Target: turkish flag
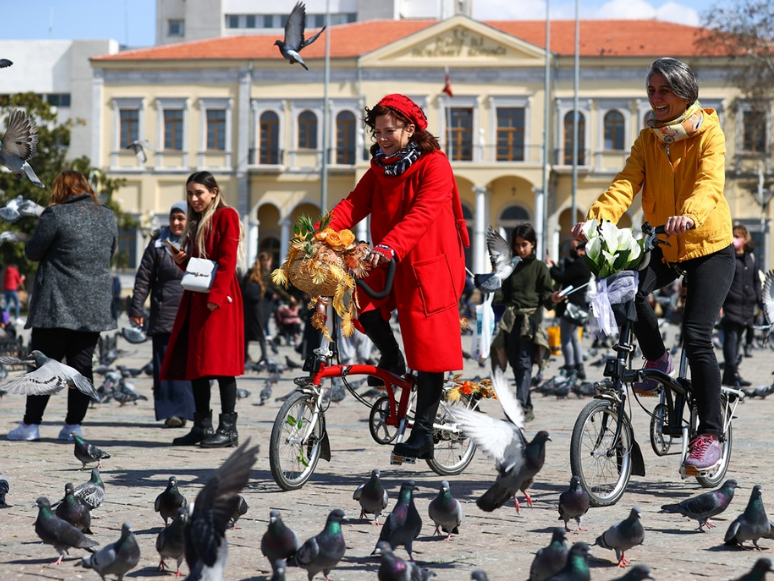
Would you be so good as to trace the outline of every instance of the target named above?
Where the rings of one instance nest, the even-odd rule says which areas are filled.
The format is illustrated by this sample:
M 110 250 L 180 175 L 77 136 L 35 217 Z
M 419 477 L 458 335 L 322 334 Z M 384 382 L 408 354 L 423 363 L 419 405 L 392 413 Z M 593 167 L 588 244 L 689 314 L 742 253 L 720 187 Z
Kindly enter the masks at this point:
M 445 74 L 445 84 L 442 90 L 442 92 L 447 94 L 449 97 L 453 97 L 453 94 L 452 89 L 450 83 L 450 76 L 447 68 L 447 70 Z

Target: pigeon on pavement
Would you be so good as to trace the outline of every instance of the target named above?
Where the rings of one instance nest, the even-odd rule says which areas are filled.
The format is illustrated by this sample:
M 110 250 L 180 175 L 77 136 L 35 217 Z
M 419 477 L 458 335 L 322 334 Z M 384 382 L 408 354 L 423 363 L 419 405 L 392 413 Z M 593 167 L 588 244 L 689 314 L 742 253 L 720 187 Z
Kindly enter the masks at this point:
M 431 501 L 428 507 L 428 512 L 429 516 L 436 526 L 434 534 L 441 535 L 441 530 L 447 533 L 446 540 L 451 540 L 451 534 L 459 534 L 458 527 L 462 520 L 462 509 L 460 503 L 452 496 L 448 481 L 442 481 L 438 495 Z
M 638 564 L 631 569 L 624 575 L 612 581 L 642 581 L 645 579 L 654 579 L 651 575 L 650 570 L 646 565 Z
M 98 468 L 93 468 L 91 474 L 90 480 L 76 487 L 74 491 L 75 498 L 83 502 L 92 509 L 98 508 L 103 503 L 105 495 L 105 488 L 100 476 Z
M 544 581 L 560 571 L 566 564 L 569 552 L 566 542 L 566 531 L 560 528 L 555 528 L 550 542 L 548 546 L 538 550 L 532 563 L 530 569 L 530 576 L 528 581 Z
M 559 520 L 564 520 L 566 532 L 570 532 L 568 525 L 569 520 L 575 519 L 578 524 L 578 530 L 583 532 L 582 523 L 583 517 L 589 509 L 590 501 L 589 495 L 582 488 L 579 476 L 573 475 L 570 482 L 569 489 L 560 495 L 558 509 L 560 515 Z
M 624 567 L 629 563 L 625 556 L 625 552 L 633 547 L 644 543 L 645 531 L 641 521 L 641 510 L 637 507 L 633 507 L 630 512 L 629 516 L 623 521 L 611 527 L 596 539 L 595 544 L 603 548 L 614 550 L 618 563 L 617 567 Z
M 490 225 L 486 235 L 488 251 L 492 268 L 492 273 L 474 275 L 474 283 L 477 288 L 485 293 L 491 293 L 496 291 L 501 288 L 502 282 L 510 276 L 517 265 L 521 260 L 519 256 L 514 257 L 510 246 L 504 238 Z
M 301 369 L 303 366 L 294 361 L 288 356 L 286 354 L 285 358 L 288 369 Z
M 471 581 L 489 581 L 488 578 L 487 573 L 482 570 L 477 570 L 472 572 L 471 577 Z
M 756 485 L 753 489 L 745 511 L 732 522 L 727 531 L 724 538 L 725 545 L 733 545 L 737 544 L 741 546 L 747 541 L 752 541 L 756 549 L 759 548 L 757 543 L 758 539 L 768 536 L 771 532 L 771 524 L 764 508 L 762 497 L 762 486 Z
M 187 520 L 187 507 L 178 508 L 175 516 L 170 524 L 161 530 L 156 541 L 156 549 L 160 556 L 159 571 L 164 571 L 167 567 L 164 559 L 175 559 L 177 563 L 176 577 L 181 575 L 180 568 L 184 559 L 185 549 L 185 539 L 184 534 L 185 524 Z
M 374 519 L 371 525 L 380 525 L 379 518 L 382 511 L 387 507 L 388 501 L 388 495 L 381 482 L 379 469 L 373 469 L 368 481 L 357 488 L 353 495 L 353 500 L 358 500 L 361 507 L 360 519 L 364 518 L 368 514 L 374 514 Z
M 588 561 L 590 554 L 590 546 L 582 541 L 574 544 L 569 550 L 566 565 L 559 571 L 550 577 L 545 581 L 590 581 L 590 571 Z
M 133 141 L 126 146 L 126 149 L 131 149 L 135 154 L 140 164 L 145 164 L 147 161 L 147 156 L 145 152 L 145 149 L 156 152 L 155 150 L 146 139 L 139 139 Z
M 73 484 L 68 482 L 65 486 L 65 495 L 62 501 L 58 505 L 55 512 L 56 516 L 67 522 L 85 534 L 93 534 L 90 528 L 91 520 L 90 507 L 75 497 Z
M 279 510 L 271 510 L 269 525 L 261 540 L 261 550 L 265 557 L 270 561 L 273 571 L 277 571 L 279 564 L 283 565 L 293 557 L 301 545 L 301 540 L 297 533 L 283 524 Z
M 267 380 L 264 386 L 260 392 L 259 397 L 260 399 L 258 405 L 261 406 L 265 405 L 265 403 L 271 399 L 272 395 L 272 382 Z
M 188 504 L 187 500 L 180 492 L 177 485 L 177 481 L 175 476 L 169 477 L 167 486 L 165 490 L 157 496 L 154 506 L 154 510 L 160 514 L 164 521 L 166 526 L 168 523 L 168 519 L 174 519 L 177 514 L 179 508 L 187 508 Z
M 102 469 L 101 460 L 111 458 L 110 454 L 101 450 L 95 446 L 83 440 L 81 436 L 74 432 L 70 435 L 74 441 L 74 455 L 82 464 L 81 470 L 85 469 L 87 463 L 97 462 L 97 469 Z
M 94 547 L 100 544 L 88 538 L 79 530 L 53 513 L 48 499 L 44 497 L 39 497 L 36 502 L 38 509 L 38 516 L 35 522 L 35 532 L 44 543 L 52 545 L 59 554 L 58 560 L 50 564 L 55 565 L 61 564 L 63 558 L 70 548 L 82 548 L 92 552 Z
M 115 542 L 105 546 L 95 553 L 82 559 L 82 567 L 93 569 L 105 580 L 105 575 L 115 575 L 118 581 L 123 581 L 124 575 L 138 565 L 140 558 L 140 550 L 133 532 L 131 523 L 125 522 L 122 526 L 120 539 Z
M 30 239 L 30 235 L 23 232 L 9 230 L 4 232 L 0 233 L 0 247 L 4 242 L 13 243 L 25 242 Z
M 246 514 L 249 508 L 245 500 L 241 495 L 237 495 L 238 499 L 238 502 L 229 520 L 229 529 L 237 529 L 236 522 L 245 514 Z
M 704 531 L 703 527 L 712 528 L 716 525 L 710 524 L 709 519 L 725 511 L 734 497 L 735 489 L 739 488 L 736 480 L 729 478 L 719 489 L 686 499 L 676 504 L 668 504 L 661 507 L 661 512 L 682 514 L 684 516 L 698 521 L 700 533 Z
M 413 561 L 412 548 L 413 540 L 418 537 L 422 527 L 422 520 L 414 504 L 413 493 L 418 489 L 413 479 L 402 483 L 397 502 L 392 511 L 388 516 L 381 530 L 379 540 L 387 540 L 394 551 L 400 544 L 405 546 L 411 561 Z
M 238 494 L 248 483 L 252 466 L 256 462 L 259 449 L 257 445 L 249 449 L 250 439 L 249 437 L 224 463 L 211 477 L 209 481 L 196 497 L 191 515 L 185 527 L 185 557 L 190 570 L 189 580 L 221 581 L 228 555 L 228 549 L 225 533 L 231 516 L 239 503 Z
M 6 496 L 9 492 L 9 484 L 7 480 L 0 474 L 0 506 L 7 506 L 6 500 Z
M 305 7 L 304 2 L 297 2 L 290 14 L 286 23 L 285 28 L 284 40 L 277 40 L 274 44 L 279 47 L 280 54 L 292 64 L 297 63 L 307 70 L 309 70 L 299 53 L 302 49 L 316 41 L 326 28 L 325 25 L 313 36 L 309 40 L 305 40 L 304 36 L 305 24 L 306 20 Z
M 24 359 L 6 355 L 0 355 L 0 364 L 11 365 L 31 365 L 37 368 L 18 378 L 0 386 L 0 391 L 22 395 L 48 395 L 56 393 L 66 387 L 74 388 L 95 399 L 99 397 L 91 382 L 85 377 L 73 368 L 47 357 L 38 350 L 34 350 Z
M 37 127 L 34 121 L 22 111 L 17 109 L 12 111 L 8 119 L 6 132 L 0 145 L 0 163 L 9 169 L 16 177 L 20 177 L 23 172 L 31 182 L 38 187 L 45 188 L 45 184 L 41 183 L 28 161 L 33 158 L 36 154 L 38 140 Z
M 295 554 L 292 563 L 297 566 L 306 570 L 310 581 L 321 571 L 328 580 L 329 574 L 342 558 L 346 550 L 346 544 L 343 537 L 341 524 L 346 521 L 345 513 L 339 509 L 335 509 L 329 514 L 325 527 L 322 532 L 306 541 Z
M 734 581 L 765 581 L 766 573 L 774 571 L 771 560 L 767 558 L 760 558 L 755 563 L 750 571 Z
M 437 575 L 427 569 L 423 569 L 413 562 L 408 562 L 395 555 L 390 545 L 387 541 L 379 541 L 374 550 L 373 554 L 381 556 L 381 563 L 378 572 L 378 581 L 425 581 Z

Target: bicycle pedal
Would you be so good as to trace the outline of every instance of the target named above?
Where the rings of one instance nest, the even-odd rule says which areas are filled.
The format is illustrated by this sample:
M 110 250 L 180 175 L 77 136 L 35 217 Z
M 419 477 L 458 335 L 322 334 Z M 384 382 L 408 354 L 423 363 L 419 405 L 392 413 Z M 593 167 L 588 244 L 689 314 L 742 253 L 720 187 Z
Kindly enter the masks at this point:
M 416 459 L 414 458 L 396 455 L 392 452 L 390 461 L 391 465 L 400 465 L 404 463 L 409 464 L 416 464 Z
M 684 472 L 686 476 L 699 476 L 699 471 L 696 467 L 690 466 L 684 466 Z

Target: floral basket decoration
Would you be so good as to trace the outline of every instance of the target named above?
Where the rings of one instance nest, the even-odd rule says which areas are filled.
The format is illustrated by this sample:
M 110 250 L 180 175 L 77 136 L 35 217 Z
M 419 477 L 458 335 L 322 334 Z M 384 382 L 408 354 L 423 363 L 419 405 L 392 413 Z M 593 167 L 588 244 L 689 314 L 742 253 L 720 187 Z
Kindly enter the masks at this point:
M 309 306 L 315 311 L 312 320 L 313 327 L 322 331 L 328 340 L 332 339 L 325 324 L 324 308 L 332 296 L 332 305 L 341 319 L 342 336 L 349 337 L 355 331 L 353 322 L 358 305 L 354 279 L 366 277 L 369 267 L 366 259 L 371 249 L 366 242 L 356 242 L 354 234 L 346 229 L 337 232 L 329 227 L 331 217 L 329 213 L 321 217 L 317 229 L 308 216 L 301 216 L 294 228 L 294 234 L 284 263 L 272 273 L 272 281 L 287 288 L 290 283 L 313 297 Z
M 461 380 L 462 374 L 457 374 L 450 379 L 454 385 L 444 393 L 447 401 L 452 402 L 458 401 L 463 395 L 472 397 L 477 394 L 482 398 L 488 398 L 497 399 L 497 398 L 490 379 L 484 379 L 479 382 L 465 380 Z

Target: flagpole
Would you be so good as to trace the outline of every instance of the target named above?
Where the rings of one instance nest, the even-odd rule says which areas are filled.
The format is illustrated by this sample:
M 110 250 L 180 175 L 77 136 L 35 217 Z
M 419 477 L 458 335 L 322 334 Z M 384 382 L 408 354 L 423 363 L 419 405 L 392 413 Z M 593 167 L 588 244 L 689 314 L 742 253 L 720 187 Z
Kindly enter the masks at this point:
M 577 222 L 577 187 L 578 181 L 579 141 L 579 53 L 580 37 L 579 14 L 579 0 L 575 1 L 575 44 L 574 67 L 574 95 L 573 138 L 573 151 L 572 182 L 571 217 L 570 224 L 573 225 Z
M 535 220 L 540 229 L 538 256 L 543 257 L 548 243 L 548 236 L 546 230 L 546 214 L 548 191 L 549 165 L 549 136 L 550 114 L 550 16 L 549 10 L 550 0 L 546 0 L 546 22 L 545 33 L 546 37 L 545 52 L 544 91 L 544 120 L 543 143 L 543 156 L 542 189 L 539 200 L 536 195 L 536 214 L 540 212 L 541 221 Z
M 328 144 L 329 138 L 329 89 L 330 67 L 330 10 L 329 8 L 330 0 L 326 0 L 326 13 L 325 24 L 326 28 L 325 45 L 324 72 L 324 92 L 323 115 L 322 140 L 321 186 L 321 214 L 327 213 L 328 160 L 329 150 Z

